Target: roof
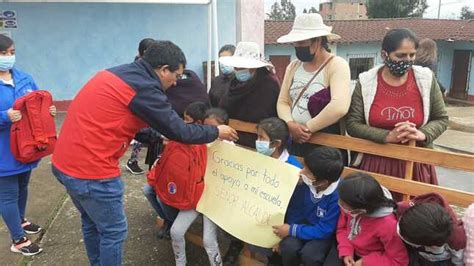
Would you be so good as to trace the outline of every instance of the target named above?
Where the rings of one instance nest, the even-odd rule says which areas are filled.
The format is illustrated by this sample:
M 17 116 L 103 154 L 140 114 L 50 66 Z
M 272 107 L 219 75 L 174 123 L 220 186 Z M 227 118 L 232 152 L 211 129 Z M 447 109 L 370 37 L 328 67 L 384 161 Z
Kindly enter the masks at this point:
M 367 42 L 376 42 L 382 40 L 387 30 L 395 28 L 409 28 L 415 32 L 419 38 L 430 38 L 434 40 L 446 40 L 451 39 L 455 41 L 474 41 L 474 20 L 444 20 L 416 18 L 400 18 L 396 19 L 380 19 L 358 20 L 344 20 L 324 21 L 328 25 L 333 26 L 333 32 L 341 36 L 341 38 L 335 42 L 342 43 Z M 278 44 L 276 41 L 279 37 L 288 33 L 291 29 L 293 21 L 271 21 L 267 20 L 265 23 L 265 44 Z

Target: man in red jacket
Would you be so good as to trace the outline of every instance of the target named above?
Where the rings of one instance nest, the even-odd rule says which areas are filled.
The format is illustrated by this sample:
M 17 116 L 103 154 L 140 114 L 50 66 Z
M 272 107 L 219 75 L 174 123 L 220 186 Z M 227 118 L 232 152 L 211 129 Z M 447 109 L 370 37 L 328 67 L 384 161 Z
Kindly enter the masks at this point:
M 157 130 L 169 139 L 192 144 L 209 143 L 218 138 L 233 140 L 237 139 L 236 131 L 226 126 L 217 127 L 187 124 L 172 110 L 164 91 L 174 84 L 182 74 L 186 63 L 185 56 L 179 47 L 168 41 L 161 41 L 155 43 L 147 49 L 143 57 L 134 62 L 98 72 L 80 91 L 71 104 L 56 145 L 52 160 L 52 169 L 55 176 L 65 187 L 73 202 L 81 214 L 84 241 L 88 256 L 91 265 L 121 265 L 123 243 L 127 235 L 127 224 L 123 202 L 124 185 L 120 177 L 119 160 L 125 152 L 131 140 L 140 129 L 149 126 Z

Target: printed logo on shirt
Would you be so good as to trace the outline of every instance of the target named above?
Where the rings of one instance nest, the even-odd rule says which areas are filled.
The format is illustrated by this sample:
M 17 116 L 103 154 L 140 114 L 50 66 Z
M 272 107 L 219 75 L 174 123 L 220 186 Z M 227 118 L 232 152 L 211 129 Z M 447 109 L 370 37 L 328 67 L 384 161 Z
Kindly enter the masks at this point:
M 168 192 L 171 194 L 176 194 L 177 190 L 176 184 L 174 182 L 170 182 L 169 184 L 168 182 Z
M 398 108 L 392 107 L 387 107 L 381 110 L 381 116 L 384 117 L 387 121 L 391 121 L 408 120 L 415 117 L 415 109 L 411 107 L 407 106 L 403 106 Z
M 303 94 L 299 100 L 296 107 L 295 106 L 294 111 L 298 111 L 299 114 L 302 114 L 308 111 L 307 107 L 309 99 L 312 95 L 324 88 L 324 84 L 318 81 L 313 81 L 310 85 L 309 87 Z M 303 82 L 299 80 L 294 80 L 292 85 L 289 91 L 290 97 L 292 101 L 296 101 L 302 90 L 303 90 L 307 83 L 307 81 Z
M 327 211 L 326 209 L 323 209 L 318 206 L 317 209 L 316 213 L 317 217 L 321 218 L 325 216 Z

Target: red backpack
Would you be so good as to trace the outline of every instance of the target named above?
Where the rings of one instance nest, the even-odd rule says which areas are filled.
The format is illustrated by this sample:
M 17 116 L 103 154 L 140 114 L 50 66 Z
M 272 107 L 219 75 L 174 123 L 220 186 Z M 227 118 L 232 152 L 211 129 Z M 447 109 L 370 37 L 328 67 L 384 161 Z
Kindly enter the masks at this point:
M 204 189 L 204 177 L 206 169 L 207 159 L 207 145 L 192 145 L 171 141 L 166 146 L 161 157 L 157 163 L 150 171 L 147 176 L 148 182 L 155 190 L 161 201 L 168 205 L 176 208 L 182 210 L 194 209 L 198 202 Z
M 397 217 L 401 217 L 405 211 L 416 204 L 423 203 L 430 203 L 437 204 L 444 208 L 451 218 L 452 222 L 452 231 L 448 239 L 447 243 L 452 249 L 457 250 L 464 249 L 466 246 L 466 235 L 462 220 L 458 218 L 456 214 L 447 201 L 440 195 L 436 193 L 426 193 L 413 198 L 409 201 L 399 202 L 397 204 Z
M 28 163 L 33 162 L 53 153 L 57 138 L 54 117 L 50 115 L 49 108 L 53 103 L 51 94 L 43 90 L 39 90 L 30 93 L 16 100 L 12 108 L 20 111 L 22 115 L 22 119 L 12 124 L 10 134 L 10 144 L 12 153 L 17 160 L 23 163 Z

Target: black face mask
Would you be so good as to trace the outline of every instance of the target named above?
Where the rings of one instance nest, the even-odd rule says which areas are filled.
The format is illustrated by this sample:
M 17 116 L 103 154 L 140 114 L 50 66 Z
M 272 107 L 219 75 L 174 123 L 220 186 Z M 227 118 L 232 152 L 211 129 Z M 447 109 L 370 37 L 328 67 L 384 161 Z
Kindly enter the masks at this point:
M 413 60 L 401 60 L 397 61 L 393 60 L 387 56 L 384 62 L 385 64 L 388 68 L 392 75 L 399 77 L 403 76 L 412 66 L 414 62 Z
M 315 55 L 310 53 L 310 46 L 305 46 L 307 47 L 295 47 L 296 56 L 300 61 L 305 62 L 309 62 L 313 60 Z

